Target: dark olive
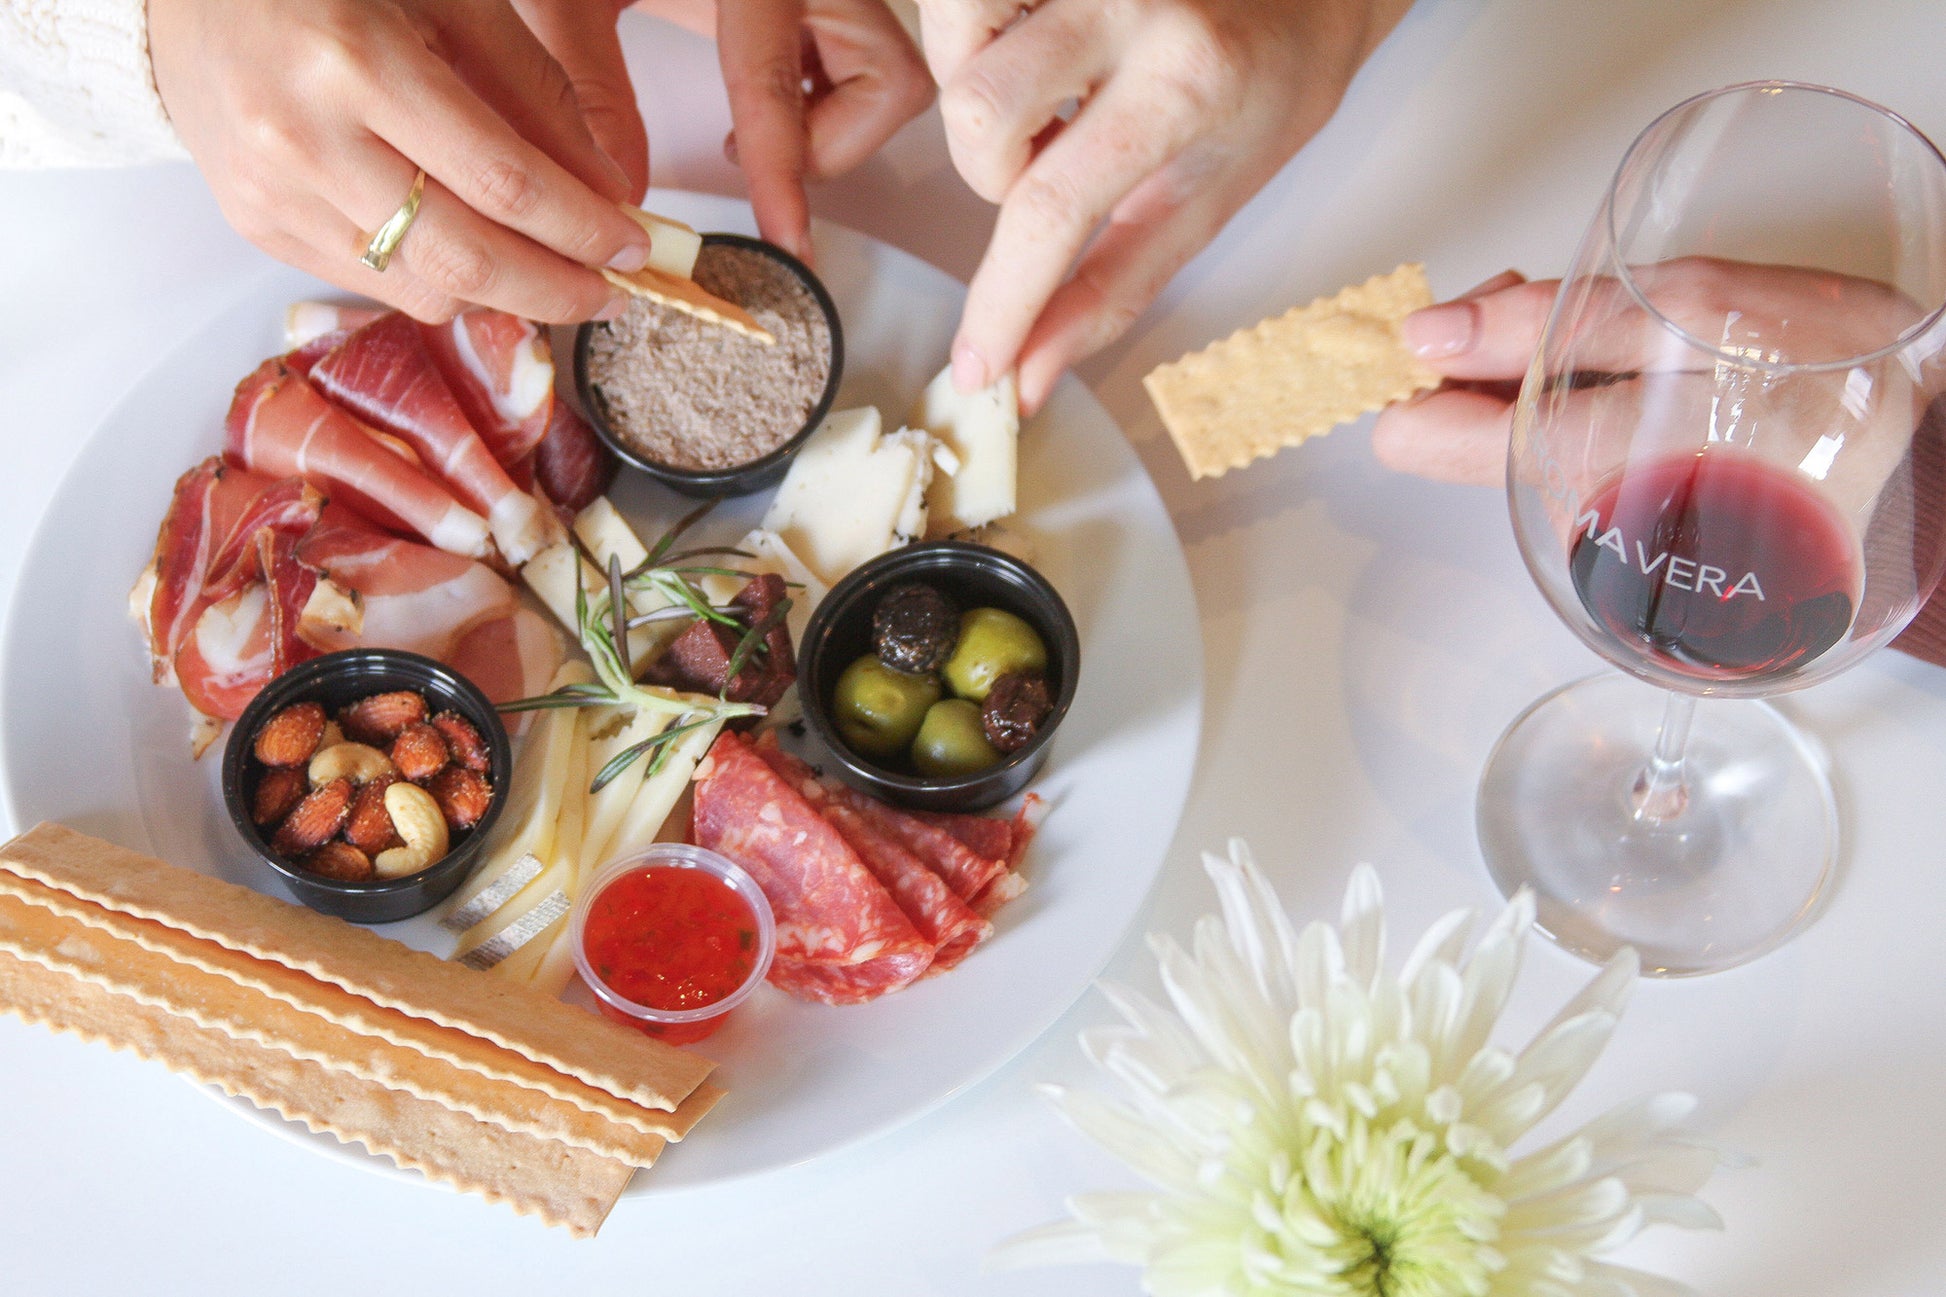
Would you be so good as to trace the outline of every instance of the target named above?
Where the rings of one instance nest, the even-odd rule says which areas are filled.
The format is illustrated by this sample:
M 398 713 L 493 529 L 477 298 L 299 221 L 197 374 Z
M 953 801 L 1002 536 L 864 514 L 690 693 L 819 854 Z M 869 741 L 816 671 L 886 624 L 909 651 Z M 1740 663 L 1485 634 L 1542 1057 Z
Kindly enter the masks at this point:
M 967 699 L 949 698 L 935 703 L 927 710 L 911 748 L 912 764 L 919 773 L 931 777 L 953 777 L 977 773 L 1000 763 L 1004 756 L 988 742 L 982 730 L 979 705 Z
M 913 675 L 893 670 L 868 653 L 851 662 L 836 682 L 831 707 L 834 723 L 846 745 L 863 757 L 881 759 L 898 755 L 913 741 L 929 708 L 940 698 L 943 689 L 937 675 Z
M 1006 754 L 1016 752 L 1031 741 L 1052 709 L 1053 701 L 1047 681 L 1040 672 L 1009 672 L 996 679 L 981 706 L 981 718 L 984 735 L 997 750 Z
M 934 586 L 920 582 L 909 582 L 893 587 L 877 602 L 872 615 L 872 643 L 877 656 L 887 666 L 910 674 L 939 671 L 950 655 L 960 635 L 959 609 Z
M 1010 672 L 1044 672 L 1048 661 L 1045 645 L 1032 626 L 1020 617 L 999 608 L 981 607 L 968 610 L 961 618 L 959 642 L 942 670 L 948 686 L 957 697 L 982 702 L 996 679 Z

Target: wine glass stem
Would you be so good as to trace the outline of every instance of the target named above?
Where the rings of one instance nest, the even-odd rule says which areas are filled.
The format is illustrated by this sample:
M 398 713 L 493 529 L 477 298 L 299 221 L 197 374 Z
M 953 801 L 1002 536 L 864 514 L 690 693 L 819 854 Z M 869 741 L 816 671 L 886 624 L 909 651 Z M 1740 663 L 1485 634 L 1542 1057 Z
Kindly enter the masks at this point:
M 1680 815 L 1686 807 L 1688 797 L 1685 779 L 1684 754 L 1696 703 L 1694 695 L 1670 690 L 1666 696 L 1664 711 L 1653 754 L 1638 775 L 1631 791 L 1634 821 L 1639 825 L 1658 826 Z

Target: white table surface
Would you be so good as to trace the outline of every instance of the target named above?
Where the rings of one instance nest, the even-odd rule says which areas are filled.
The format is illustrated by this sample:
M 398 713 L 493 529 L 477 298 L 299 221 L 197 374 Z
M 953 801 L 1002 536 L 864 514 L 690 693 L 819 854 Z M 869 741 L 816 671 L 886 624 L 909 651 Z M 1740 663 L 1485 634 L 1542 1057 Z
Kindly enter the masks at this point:
M 1356 427 L 1215 482 L 1189 482 L 1138 384 L 1146 369 L 1240 326 L 1409 258 L 1425 260 L 1437 292 L 1454 293 L 1506 266 L 1558 272 L 1627 141 L 1664 106 L 1714 84 L 1774 75 L 1832 83 L 1886 103 L 1946 140 L 1946 8 L 1925 0 L 1423 0 L 1367 67 L 1335 121 L 1083 376 L 1127 431 L 1161 490 L 1194 572 L 1206 657 L 1206 718 L 1192 798 L 1141 926 L 1182 936 L 1213 901 L 1195 856 L 1234 834 L 1251 840 L 1299 920 L 1331 915 L 1353 862 L 1376 863 L 1400 934 L 1455 906 L 1495 906 L 1471 831 L 1474 780 L 1493 739 L 1521 706 L 1596 663 L 1550 615 L 1520 566 L 1499 496 L 1387 476 Z M 1036 1080 L 1092 1081 L 1073 1036 L 1110 1015 L 1092 994 L 1019 1059 L 939 1112 L 864 1147 L 750 1181 L 623 1202 L 596 1241 L 582 1243 L 469 1197 L 363 1173 L 268 1136 L 152 1065 L 0 1018 L 0 1290 L 12 1293 L 670 1292 L 882 1295 L 1134 1293 L 1134 1272 L 1110 1267 L 986 1274 L 980 1260 L 995 1240 L 1058 1215 L 1065 1193 L 1134 1183 L 1034 1097 Z M 1720 1235 L 1651 1231 L 1623 1255 L 1720 1297 L 1839 1293 L 1883 1297 L 1946 1292 L 1946 1135 L 1933 1084 L 1946 1060 L 1946 977 L 1936 929 L 1945 909 L 1946 672 L 1884 654 L 1785 706 L 1824 737 L 1834 760 L 1851 842 L 1827 910 L 1795 944 L 1744 969 L 1702 980 L 1641 984 L 1614 1042 L 1564 1114 L 1577 1121 L 1645 1090 L 1684 1089 L 1700 1097 L 1695 1130 L 1731 1155 L 1704 1193 L 1727 1221 Z M 40 513 L 89 431 L 152 360 L 248 286 L 266 262 L 228 229 L 189 168 L 0 176 L 0 418 L 9 457 L 0 478 L 0 597 L 9 596 Z M 816 211 L 967 276 L 992 218 L 947 167 L 935 114 L 911 126 L 869 167 L 816 193 Z M 704 43 L 631 16 L 627 30 L 661 185 L 734 194 L 740 181 L 719 150 L 728 119 Z M 1586 966 L 1536 942 L 1511 1024 L 1531 1032 L 1587 977 Z M 1132 930 L 1107 972 L 1152 989 L 1153 963 Z

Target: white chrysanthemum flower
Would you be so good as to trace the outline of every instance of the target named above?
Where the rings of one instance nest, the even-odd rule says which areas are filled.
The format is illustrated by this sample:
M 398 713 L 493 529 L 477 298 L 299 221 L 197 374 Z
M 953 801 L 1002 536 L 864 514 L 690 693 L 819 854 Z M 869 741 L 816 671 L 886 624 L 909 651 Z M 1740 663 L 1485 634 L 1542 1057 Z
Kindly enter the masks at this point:
M 1531 895 L 1516 896 L 1466 956 L 1472 913 L 1453 912 L 1428 930 L 1396 976 L 1385 973 L 1382 898 L 1375 870 L 1361 865 L 1350 879 L 1339 928 L 1316 922 L 1297 934 L 1241 841 L 1232 841 L 1229 859 L 1204 855 L 1223 910 L 1197 923 L 1190 953 L 1170 939 L 1151 937 L 1172 1011 L 1124 988 L 1103 985 L 1127 1025 L 1085 1031 L 1080 1043 L 1125 1097 L 1046 1087 L 1069 1121 L 1156 1185 L 1156 1192 L 1081 1194 L 1067 1203 L 1072 1217 L 1005 1242 L 991 1258 L 1000 1265 L 1113 1260 L 1144 1266 L 1144 1289 L 1158 1297 L 1250 1297 L 1303 1294 L 1349 1297 L 1670 1297 L 1686 1287 L 1597 1259 L 1652 1223 L 1718 1228 L 1716 1213 L 1693 1196 L 1716 1163 L 1712 1151 L 1671 1138 L 1694 1101 L 1671 1093 L 1628 1104 L 1548 1146 L 1516 1156 L 1512 1149 L 1583 1077 L 1611 1035 L 1638 968 L 1632 951 L 1614 959 L 1518 1054 L 1489 1040 L 1517 976 L 1521 946 L 1535 916 Z

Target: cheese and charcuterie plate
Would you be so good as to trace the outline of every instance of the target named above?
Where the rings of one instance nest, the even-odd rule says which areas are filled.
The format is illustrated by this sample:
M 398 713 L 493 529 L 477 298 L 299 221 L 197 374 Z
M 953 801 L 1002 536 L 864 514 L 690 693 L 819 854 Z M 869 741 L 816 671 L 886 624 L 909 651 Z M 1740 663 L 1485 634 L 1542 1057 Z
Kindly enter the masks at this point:
M 650 1195 L 799 1164 L 907 1122 L 994 1071 L 1072 1005 L 1123 938 L 1169 848 L 1196 755 L 1201 707 L 1200 641 L 1186 566 L 1161 502 L 1119 429 L 1082 386 L 1070 379 L 1021 433 L 1018 529 L 1075 614 L 1088 671 L 1035 789 L 1049 809 L 1024 868 L 1032 888 L 1001 915 L 994 938 L 952 973 L 866 1005 L 835 1007 L 794 1001 L 766 986 L 704 1047 L 730 1092 L 699 1137 L 673 1150 L 629 1192 Z M 14 827 L 48 818 L 269 893 L 279 885 L 231 831 L 219 788 L 217 754 L 188 757 L 183 697 L 151 683 L 137 629 L 127 616 L 128 583 L 150 555 L 159 508 L 182 469 L 221 447 L 223 417 L 238 379 L 279 348 L 284 307 L 320 291 L 314 280 L 276 271 L 196 334 L 164 350 L 90 440 L 42 520 L 16 590 L 0 672 L 4 793 Z M 827 225 L 817 230 L 817 268 L 843 316 L 848 356 L 838 406 L 906 410 L 943 363 L 964 289 L 944 274 L 889 246 Z M 655 535 L 693 504 L 642 478 L 625 473 L 609 497 L 642 534 Z M 660 192 L 651 205 L 704 231 L 749 231 L 749 212 L 741 202 Z M 388 1164 L 238 1102 L 249 1119 L 347 1163 L 396 1174 Z M 711 540 L 734 541 L 764 513 L 769 493 L 727 502 L 707 523 Z M 379 930 L 442 955 L 454 940 L 427 916 Z

